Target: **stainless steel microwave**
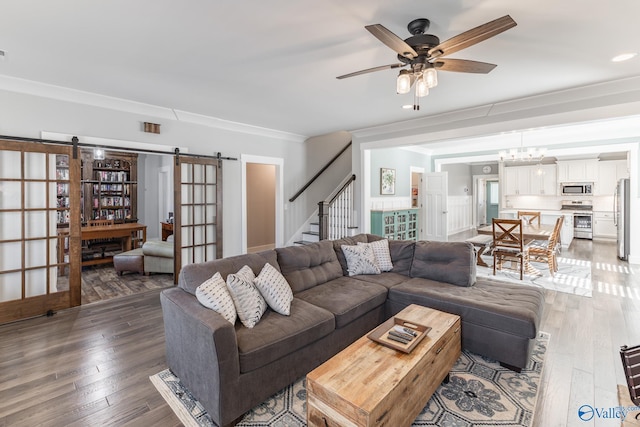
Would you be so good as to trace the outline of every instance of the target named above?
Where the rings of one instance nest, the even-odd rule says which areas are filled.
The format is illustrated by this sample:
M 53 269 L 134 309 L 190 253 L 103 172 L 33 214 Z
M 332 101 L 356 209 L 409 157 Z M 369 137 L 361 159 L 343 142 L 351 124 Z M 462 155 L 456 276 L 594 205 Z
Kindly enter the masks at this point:
M 593 183 L 561 183 L 561 194 L 564 196 L 578 196 L 582 195 L 591 196 L 593 193 Z

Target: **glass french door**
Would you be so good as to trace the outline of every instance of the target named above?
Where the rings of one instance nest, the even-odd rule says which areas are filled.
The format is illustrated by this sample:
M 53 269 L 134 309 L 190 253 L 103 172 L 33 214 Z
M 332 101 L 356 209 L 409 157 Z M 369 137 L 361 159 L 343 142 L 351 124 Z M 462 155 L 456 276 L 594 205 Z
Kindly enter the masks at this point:
M 222 161 L 218 159 L 182 156 L 177 156 L 174 171 L 174 269 L 174 277 L 177 284 L 178 273 L 183 265 L 208 261 L 222 257 L 222 180 Z
M 72 157 L 72 147 L 0 140 L 0 323 L 41 315 L 80 304 L 81 299 L 79 263 L 69 261 L 79 257 L 80 237 L 80 161 Z

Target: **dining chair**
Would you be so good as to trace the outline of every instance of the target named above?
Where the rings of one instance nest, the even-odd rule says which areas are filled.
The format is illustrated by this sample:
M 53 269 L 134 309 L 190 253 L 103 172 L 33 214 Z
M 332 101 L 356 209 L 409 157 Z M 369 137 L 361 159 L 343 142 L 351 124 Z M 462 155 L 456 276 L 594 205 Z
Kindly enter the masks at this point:
M 493 274 L 496 275 L 496 269 L 502 269 L 504 262 L 516 263 L 519 267 L 520 277 L 521 281 L 523 278 L 525 269 L 528 264 L 529 260 L 528 246 L 524 244 L 523 235 L 523 219 L 514 219 L 492 218 L 493 244 Z
M 623 369 L 627 384 L 631 400 L 636 406 L 640 406 L 640 345 L 630 347 L 623 345 L 620 349 L 620 354 L 622 361 Z M 636 420 L 640 419 L 640 412 L 635 417 Z
M 541 222 L 541 212 L 539 211 L 518 211 L 517 213 L 517 217 L 522 219 L 526 221 L 527 224 L 532 225 L 536 225 L 540 226 Z
M 559 237 L 564 218 L 562 216 L 557 219 L 550 237 L 546 240 L 534 240 L 528 244 L 530 260 L 541 262 L 546 262 L 548 265 L 550 273 L 553 277 L 556 271 L 558 271 L 557 256 L 560 246 L 560 241 Z

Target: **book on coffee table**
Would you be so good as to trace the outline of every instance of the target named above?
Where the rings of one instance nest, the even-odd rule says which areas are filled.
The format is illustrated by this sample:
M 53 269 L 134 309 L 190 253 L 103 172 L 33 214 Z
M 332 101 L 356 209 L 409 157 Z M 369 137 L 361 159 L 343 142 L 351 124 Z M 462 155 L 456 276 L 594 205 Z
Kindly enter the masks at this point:
M 368 338 L 380 344 L 405 353 L 410 353 L 417 345 L 428 333 L 431 329 L 431 327 L 413 322 L 408 321 L 399 317 L 394 316 L 383 323 L 367 335 Z

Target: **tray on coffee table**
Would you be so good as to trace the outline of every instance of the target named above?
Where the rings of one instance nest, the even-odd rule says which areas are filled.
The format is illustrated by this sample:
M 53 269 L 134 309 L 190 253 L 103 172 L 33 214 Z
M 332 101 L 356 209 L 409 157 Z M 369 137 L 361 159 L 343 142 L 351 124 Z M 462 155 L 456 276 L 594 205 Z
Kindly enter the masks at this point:
M 369 339 L 380 344 L 405 353 L 410 353 L 417 345 L 428 333 L 432 328 L 415 322 L 408 321 L 396 316 L 394 316 L 383 323 L 367 335 Z M 395 330 L 395 326 L 405 327 L 415 332 L 415 337 L 406 343 L 397 341 L 390 337 L 389 331 Z

